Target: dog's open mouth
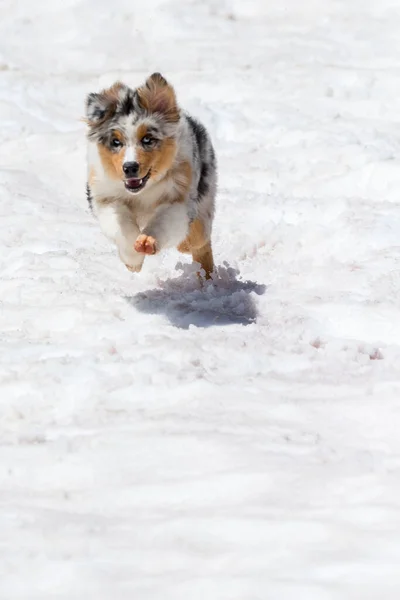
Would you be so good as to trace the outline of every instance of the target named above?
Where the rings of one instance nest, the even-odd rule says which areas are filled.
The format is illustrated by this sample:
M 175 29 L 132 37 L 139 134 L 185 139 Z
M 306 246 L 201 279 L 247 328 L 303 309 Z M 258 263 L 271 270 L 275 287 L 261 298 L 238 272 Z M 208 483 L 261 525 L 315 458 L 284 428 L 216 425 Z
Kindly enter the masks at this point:
M 129 192 L 136 193 L 143 189 L 145 186 L 150 176 L 150 170 L 145 177 L 141 178 L 128 178 L 124 180 L 125 187 Z

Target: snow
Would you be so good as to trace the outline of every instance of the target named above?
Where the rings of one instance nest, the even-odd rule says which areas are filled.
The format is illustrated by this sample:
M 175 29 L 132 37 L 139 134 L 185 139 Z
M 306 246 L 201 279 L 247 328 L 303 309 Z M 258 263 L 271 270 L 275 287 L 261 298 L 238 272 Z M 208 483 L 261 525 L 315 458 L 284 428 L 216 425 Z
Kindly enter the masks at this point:
M 0 246 L 0 432 L 0 598 L 6 600 L 126 600 L 398 600 L 400 592 L 400 314 L 398 304 L 400 289 L 400 98 L 400 5 L 398 1 L 324 0 L 202 0 L 179 1 L 3 0 L 0 7 Z M 182 105 L 202 119 L 211 130 L 219 158 L 220 185 L 213 241 L 219 279 L 201 287 L 187 258 L 174 252 L 147 258 L 142 273 L 134 276 L 125 269 L 88 211 L 85 198 L 84 96 L 119 78 L 136 86 L 153 70 L 160 70 L 175 85 Z

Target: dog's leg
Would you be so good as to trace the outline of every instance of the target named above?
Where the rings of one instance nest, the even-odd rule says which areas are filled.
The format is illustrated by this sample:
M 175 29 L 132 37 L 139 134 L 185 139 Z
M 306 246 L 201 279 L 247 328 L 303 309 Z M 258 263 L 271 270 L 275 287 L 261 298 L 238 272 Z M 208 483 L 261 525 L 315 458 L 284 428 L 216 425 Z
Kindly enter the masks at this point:
M 204 270 L 206 279 L 210 279 L 214 268 L 213 254 L 212 251 L 211 242 L 207 242 L 205 245 L 200 248 L 192 249 L 192 253 L 193 261 L 199 263 Z
M 206 274 L 206 278 L 209 279 L 214 267 L 213 257 L 211 243 L 207 237 L 204 225 L 202 220 L 198 218 L 193 221 L 190 225 L 188 236 L 178 245 L 178 251 L 185 253 L 192 253 L 193 261 L 200 263 Z
M 118 249 L 120 259 L 131 272 L 140 272 L 144 259 L 144 255 L 136 251 L 134 247 L 137 237 L 140 231 L 129 210 L 124 207 L 117 207 L 112 204 L 97 204 L 96 211 L 102 231 L 109 239 L 115 243 Z
M 182 203 L 176 203 L 174 204 L 166 204 L 159 207 L 154 215 L 143 229 L 142 233 L 138 237 L 135 244 L 136 251 L 145 254 L 154 254 L 164 248 L 176 246 L 180 241 L 186 237 L 189 227 L 189 223 L 186 206 Z

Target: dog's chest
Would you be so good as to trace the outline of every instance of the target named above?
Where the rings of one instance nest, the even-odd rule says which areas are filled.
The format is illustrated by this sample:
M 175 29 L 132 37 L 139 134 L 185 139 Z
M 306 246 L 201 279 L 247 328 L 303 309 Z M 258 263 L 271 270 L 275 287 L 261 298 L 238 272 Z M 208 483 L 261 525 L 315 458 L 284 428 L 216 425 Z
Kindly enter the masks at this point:
M 162 181 L 141 193 L 136 196 L 131 194 L 125 197 L 125 201 L 128 205 L 133 218 L 137 223 L 141 230 L 148 222 L 159 208 L 164 205 L 168 205 L 173 197 L 173 193 L 174 191 L 169 182 Z

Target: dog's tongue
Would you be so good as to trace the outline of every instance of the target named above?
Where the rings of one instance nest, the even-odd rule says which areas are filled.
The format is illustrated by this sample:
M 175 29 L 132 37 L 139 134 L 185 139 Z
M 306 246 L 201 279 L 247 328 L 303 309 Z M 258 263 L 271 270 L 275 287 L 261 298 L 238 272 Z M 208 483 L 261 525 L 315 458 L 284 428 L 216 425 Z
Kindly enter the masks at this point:
M 142 183 L 142 179 L 138 178 L 131 178 L 127 180 L 127 183 L 128 187 L 134 189 L 140 187 Z

